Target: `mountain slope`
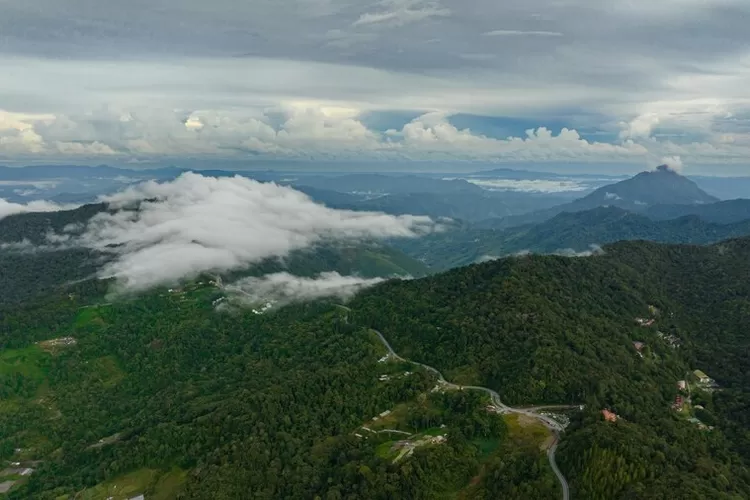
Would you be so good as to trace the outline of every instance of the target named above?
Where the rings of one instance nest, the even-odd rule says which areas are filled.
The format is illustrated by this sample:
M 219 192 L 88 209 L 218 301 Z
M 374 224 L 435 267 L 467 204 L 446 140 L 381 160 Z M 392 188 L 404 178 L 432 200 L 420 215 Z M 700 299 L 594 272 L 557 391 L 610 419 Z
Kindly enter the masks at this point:
M 0 308 L 0 460 L 34 462 L 35 472 L 9 493 L 9 499 L 95 498 L 143 493 L 146 497 L 172 499 L 295 498 L 509 498 L 539 500 L 560 496 L 542 449 L 549 436 L 524 420 L 487 412 L 488 400 L 466 390 L 436 390 L 436 374 L 394 360 L 379 362 L 386 353 L 369 328 L 378 328 L 403 356 L 434 365 L 459 384 L 481 383 L 496 389 L 509 404 L 574 404 L 556 456 L 576 499 L 685 498 L 733 499 L 750 497 L 750 437 L 746 407 L 750 399 L 750 340 L 746 327 L 750 319 L 750 238 L 707 247 L 669 246 L 634 241 L 607 246 L 603 255 L 584 259 L 538 256 L 504 259 L 418 280 L 388 282 L 365 291 L 344 308 L 325 302 L 297 305 L 260 315 L 241 308 L 231 313 L 216 312 L 211 303 L 224 292 L 211 284 L 193 283 L 176 292 L 159 288 L 127 301 L 102 304 L 94 283 L 84 283 L 18 306 Z M 704 409 L 671 410 L 679 380 L 696 367 L 714 376 L 724 389 L 711 393 L 694 384 L 693 401 Z M 390 452 L 411 435 L 444 437 L 397 460 Z M 603 421 L 601 408 L 609 408 L 620 416 L 617 422 Z M 689 420 L 693 415 L 713 424 L 710 432 Z M 638 326 L 635 317 L 654 317 L 652 328 Z M 675 348 L 661 332 L 679 339 Z M 633 341 L 645 343 L 639 356 Z
M 576 212 L 604 206 L 613 206 L 636 212 L 642 212 L 655 205 L 700 205 L 714 203 L 720 200 L 701 190 L 694 182 L 663 165 L 652 171 L 642 172 L 631 178 L 617 183 L 601 187 L 588 195 L 575 201 L 548 209 L 503 219 L 489 219 L 480 224 L 482 227 L 500 229 L 541 222 L 549 219 L 562 212 Z
M 694 215 L 668 220 L 653 220 L 643 215 L 634 213 L 615 207 L 600 207 L 589 210 L 571 213 L 565 212 L 539 224 L 516 227 L 500 231 L 461 226 L 448 231 L 413 240 L 393 242 L 394 245 L 413 257 L 419 259 L 436 271 L 473 263 L 484 258 L 502 256 L 525 251 L 539 253 L 572 252 L 583 252 L 591 250 L 592 245 L 601 245 L 622 240 L 645 240 L 669 243 L 709 244 L 728 238 L 750 235 L 750 218 L 730 224 L 718 224 L 705 221 Z
M 586 403 L 586 408 L 563 437 L 558 456 L 575 498 L 740 498 L 750 493 L 750 435 L 746 410 L 750 397 L 750 337 L 743 325 L 750 321 L 750 238 L 720 243 L 712 247 L 666 246 L 642 242 L 626 242 L 605 247 L 603 255 L 577 259 L 549 256 L 526 256 L 466 267 L 410 283 L 391 282 L 362 293 L 351 305 L 362 321 L 386 333 L 397 352 L 443 370 L 447 378 L 463 384 L 493 387 L 510 403 Z M 679 412 L 669 409 L 678 391 L 675 383 L 696 367 L 714 376 L 723 390 L 714 394 L 694 385 L 693 402 L 704 408 Z M 713 431 L 701 430 L 687 418 L 695 415 L 718 426 Z M 731 447 L 729 462 L 709 450 L 723 442 Z M 619 422 L 605 422 L 600 415 L 604 407 L 619 415 Z M 656 323 L 650 329 L 637 325 L 637 317 L 652 317 Z M 714 478 L 726 477 L 721 486 L 711 485 Z M 693 474 L 705 465 L 705 474 Z M 641 355 L 633 346 L 640 341 Z
M 750 219 L 750 199 L 736 199 L 701 205 L 655 205 L 647 209 L 644 213 L 650 218 L 656 220 L 661 220 L 672 219 L 692 215 L 697 216 L 706 221 L 724 224 L 739 222 L 745 220 Z

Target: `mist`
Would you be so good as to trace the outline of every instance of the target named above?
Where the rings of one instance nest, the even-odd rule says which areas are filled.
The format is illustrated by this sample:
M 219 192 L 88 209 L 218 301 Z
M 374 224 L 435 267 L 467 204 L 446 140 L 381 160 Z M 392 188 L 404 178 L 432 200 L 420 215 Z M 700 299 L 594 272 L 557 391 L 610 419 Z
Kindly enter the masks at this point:
M 240 302 L 255 304 L 262 302 L 269 302 L 280 305 L 284 305 L 294 302 L 301 302 L 330 297 L 335 297 L 343 301 L 348 300 L 364 288 L 383 282 L 384 278 L 374 278 L 368 279 L 355 276 L 343 276 L 336 272 L 324 272 L 313 278 L 296 276 L 285 272 L 278 272 L 259 277 L 244 278 L 224 288 L 229 292 L 235 295 Z
M 101 199 L 116 211 L 98 214 L 91 219 L 81 235 L 74 235 L 72 239 L 78 245 L 108 254 L 112 257 L 99 272 L 100 278 L 116 278 L 121 291 L 138 291 L 196 276 L 203 272 L 220 272 L 243 268 L 268 258 L 289 256 L 290 252 L 328 241 L 352 241 L 398 237 L 414 237 L 435 230 L 435 224 L 429 217 L 408 215 L 394 216 L 381 213 L 330 209 L 314 202 L 306 195 L 289 187 L 259 182 L 243 177 L 212 178 L 193 173 L 186 173 L 172 181 L 161 183 L 150 181 Z

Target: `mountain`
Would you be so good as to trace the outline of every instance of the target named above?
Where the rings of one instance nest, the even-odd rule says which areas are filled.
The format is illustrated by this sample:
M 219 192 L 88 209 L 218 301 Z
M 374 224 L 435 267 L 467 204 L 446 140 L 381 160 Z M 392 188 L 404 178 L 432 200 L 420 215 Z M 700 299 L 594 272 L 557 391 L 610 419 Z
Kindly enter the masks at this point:
M 697 216 L 706 221 L 724 224 L 732 223 L 750 219 L 750 199 L 736 199 L 701 205 L 663 205 L 661 204 L 650 207 L 644 212 L 649 218 L 656 220 L 661 220 L 672 219 L 692 215 Z
M 213 305 L 226 291 L 212 283 L 188 282 L 179 290 L 156 289 L 123 301 L 106 301 L 100 282 L 81 282 L 20 304 L 0 305 L 0 461 L 20 464 L 0 473 L 13 482 L 8 499 L 113 498 L 214 499 L 255 498 L 447 498 L 540 500 L 561 497 L 561 487 L 547 460 L 555 449 L 559 468 L 575 499 L 626 498 L 705 498 L 727 500 L 750 497 L 750 422 L 746 408 L 750 400 L 750 340 L 746 326 L 750 320 L 750 239 L 739 239 L 708 247 L 629 242 L 610 245 L 595 257 L 525 256 L 469 266 L 422 279 L 386 282 L 362 292 L 345 306 L 326 301 L 292 305 L 260 314 L 249 309 L 215 310 Z M 545 410 L 565 430 L 553 435 L 526 413 L 496 414 L 489 396 L 468 386 L 481 385 L 497 393 L 506 405 L 562 405 Z M 673 409 L 680 379 L 690 383 L 690 399 L 679 412 Z M 719 388 L 685 375 L 697 369 L 707 372 Z M 403 360 L 431 365 L 457 386 L 439 382 L 435 372 Z M 373 327 L 389 341 L 402 359 L 391 357 Z M 17 475 L 15 467 L 33 468 L 31 475 Z M 650 318 L 650 326 L 640 326 L 635 318 Z M 618 417 L 603 418 L 604 408 Z
M 652 171 L 642 172 L 629 179 L 600 188 L 582 199 L 573 202 L 575 207 L 592 208 L 597 206 L 610 205 L 633 210 L 641 210 L 645 207 L 660 204 L 673 204 L 698 205 L 717 202 L 718 198 L 709 195 L 699 188 L 694 182 L 670 169 L 665 164 Z
M 481 223 L 482 227 L 499 229 L 541 222 L 563 212 L 577 212 L 603 206 L 613 206 L 636 212 L 642 212 L 655 205 L 700 205 L 714 203 L 720 200 L 703 191 L 692 181 L 670 169 L 664 164 L 652 171 L 642 172 L 631 178 L 598 189 L 586 196 L 572 202 L 547 209 L 504 219 L 489 219 Z
M 672 243 L 708 244 L 729 238 L 750 235 L 750 215 L 744 220 L 727 224 L 721 224 L 705 221 L 695 214 L 668 220 L 653 220 L 646 216 L 610 206 L 575 212 L 564 212 L 540 223 L 500 230 L 477 229 L 470 226 L 462 226 L 414 240 L 392 242 L 393 245 L 436 270 L 443 270 L 473 263 L 484 259 L 513 254 L 520 252 L 553 253 L 590 252 L 592 247 L 623 240 L 645 240 Z

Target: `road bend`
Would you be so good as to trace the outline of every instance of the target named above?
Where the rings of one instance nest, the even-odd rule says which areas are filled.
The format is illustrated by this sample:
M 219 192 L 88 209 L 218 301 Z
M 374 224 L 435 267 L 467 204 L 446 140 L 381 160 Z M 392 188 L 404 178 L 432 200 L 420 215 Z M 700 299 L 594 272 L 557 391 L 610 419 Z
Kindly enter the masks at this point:
M 447 388 L 462 390 L 474 390 L 484 392 L 490 396 L 493 405 L 502 413 L 513 413 L 527 416 L 538 420 L 552 431 L 554 437 L 554 441 L 547 451 L 548 460 L 553 471 L 561 485 L 563 500 L 569 500 L 570 496 L 568 482 L 557 466 L 555 456 L 561 433 L 564 429 L 563 425 L 548 416 L 539 414 L 534 411 L 545 407 L 516 408 L 507 405 L 502 402 L 498 393 L 490 388 L 478 386 L 465 386 L 448 382 L 439 370 L 431 366 L 403 358 L 397 354 L 383 334 L 377 330 L 371 329 L 378 337 L 387 350 L 389 357 L 421 367 L 437 375 L 438 382 Z M 347 311 L 350 309 L 345 306 L 340 306 Z

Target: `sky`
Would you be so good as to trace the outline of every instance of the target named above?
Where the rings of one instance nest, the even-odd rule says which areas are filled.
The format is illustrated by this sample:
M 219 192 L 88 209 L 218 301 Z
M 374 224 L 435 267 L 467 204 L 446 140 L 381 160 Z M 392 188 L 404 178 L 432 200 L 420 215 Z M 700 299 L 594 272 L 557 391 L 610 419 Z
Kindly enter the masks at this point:
M 81 163 L 146 166 L 186 162 L 247 161 L 250 166 L 281 159 L 308 162 L 413 162 L 421 167 L 432 162 L 474 162 L 540 165 L 587 165 L 589 171 L 610 172 L 629 166 L 637 170 L 666 158 L 679 158 L 687 173 L 750 175 L 750 33 L 748 0 L 503 0 L 384 0 L 375 2 L 355 0 L 211 0 L 131 0 L 123 3 L 88 0 L 0 0 L 0 164 Z

